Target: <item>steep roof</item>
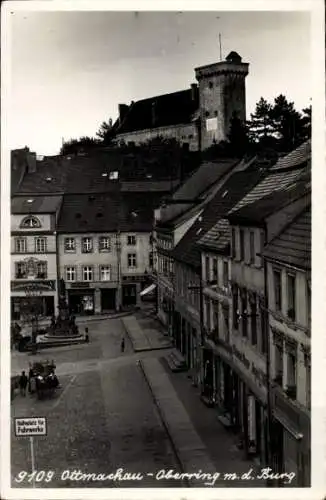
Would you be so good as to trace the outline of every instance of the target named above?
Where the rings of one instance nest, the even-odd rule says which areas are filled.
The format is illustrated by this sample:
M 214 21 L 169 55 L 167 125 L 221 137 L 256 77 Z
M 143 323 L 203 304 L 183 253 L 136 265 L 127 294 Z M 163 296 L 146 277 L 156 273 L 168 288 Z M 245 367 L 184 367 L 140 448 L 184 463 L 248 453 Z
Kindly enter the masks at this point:
M 199 217 L 183 237 L 171 253 L 172 256 L 177 260 L 196 267 L 200 267 L 200 249 L 197 244 L 202 238 L 205 233 L 221 218 L 226 215 L 230 208 L 254 186 L 266 174 L 258 170 L 245 170 L 243 171 L 235 172 L 222 186 L 211 201 L 207 203 L 206 207 Z
M 311 206 L 308 206 L 277 236 L 265 247 L 263 254 L 267 259 L 274 260 L 288 265 L 292 265 L 308 271 L 311 270 Z
M 213 186 L 235 167 L 235 165 L 240 161 L 236 159 L 225 159 L 214 162 L 205 162 L 182 184 L 172 196 L 172 200 L 175 202 L 181 202 L 184 200 L 194 200 L 193 203 L 182 203 L 172 204 L 165 208 L 162 214 L 162 222 L 171 222 L 188 210 L 193 204 L 195 200 L 205 196 L 208 191 Z
M 134 182 L 135 189 L 146 192 L 153 189 L 167 193 L 171 191 L 171 185 L 170 176 L 168 181 L 160 176 L 160 168 L 157 169 L 155 163 L 151 166 L 149 160 L 145 166 L 145 160 L 140 154 L 136 155 L 127 154 L 117 151 L 98 150 L 98 151 L 81 156 L 49 157 L 37 162 L 37 170 L 34 174 L 26 172 L 19 188 L 19 193 L 25 194 L 32 193 L 46 194 L 67 193 L 96 193 L 116 191 L 131 188 L 127 181 Z M 110 179 L 110 173 L 119 172 L 118 179 Z M 146 171 L 154 172 L 151 178 L 146 176 Z
M 117 129 L 117 135 L 135 131 L 173 125 L 190 123 L 193 114 L 198 107 L 198 93 L 196 93 L 196 97 L 193 101 L 191 88 L 182 91 L 156 96 L 134 102 L 130 107 L 126 115 L 121 124 Z M 155 122 L 153 122 L 153 106 L 155 106 Z
M 229 215 L 228 219 L 232 225 L 232 223 L 249 225 L 252 224 L 262 224 L 266 218 L 283 207 L 293 202 L 306 194 L 308 196 L 311 191 L 311 178 L 299 178 L 299 180 L 280 190 L 274 191 L 250 204 L 246 205 Z
M 287 155 L 279 159 L 276 163 L 272 168 L 272 170 L 282 169 L 285 168 L 297 166 L 309 161 L 311 158 L 311 142 L 312 141 L 308 140 Z
M 18 196 L 11 199 L 11 213 L 14 214 L 41 213 L 56 213 L 60 207 L 62 200 L 62 196 L 37 196 L 33 198 L 32 196 L 27 197 L 23 196 Z
M 153 224 L 154 210 L 160 201 L 161 193 L 128 193 L 115 192 L 109 193 L 93 195 L 79 194 L 65 195 L 58 224 L 58 232 L 69 233 L 115 231 L 151 231 Z

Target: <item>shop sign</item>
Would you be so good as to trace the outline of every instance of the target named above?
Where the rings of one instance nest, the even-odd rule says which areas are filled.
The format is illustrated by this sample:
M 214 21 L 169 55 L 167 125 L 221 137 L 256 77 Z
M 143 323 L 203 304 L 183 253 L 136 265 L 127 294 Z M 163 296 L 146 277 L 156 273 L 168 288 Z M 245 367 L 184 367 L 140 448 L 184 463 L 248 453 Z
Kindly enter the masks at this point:
M 71 288 L 88 288 L 90 287 L 90 283 L 86 282 L 73 282 L 75 283 L 71 283 Z
M 11 291 L 17 291 L 26 292 L 30 287 L 34 290 L 43 291 L 54 291 L 56 287 L 55 286 L 55 281 L 53 280 L 43 281 L 43 280 L 38 282 L 38 281 L 33 280 L 31 281 L 24 281 L 26 282 L 16 281 L 18 282 L 12 281 L 11 284 Z

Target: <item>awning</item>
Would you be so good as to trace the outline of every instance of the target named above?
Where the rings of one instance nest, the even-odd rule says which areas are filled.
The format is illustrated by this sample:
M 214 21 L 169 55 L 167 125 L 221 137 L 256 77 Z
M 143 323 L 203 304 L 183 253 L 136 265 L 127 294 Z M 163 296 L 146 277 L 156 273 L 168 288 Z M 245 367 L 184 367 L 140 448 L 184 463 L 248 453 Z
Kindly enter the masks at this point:
M 157 285 L 156 284 L 152 284 L 140 292 L 140 296 L 144 296 L 150 293 L 155 290 L 155 289 Z

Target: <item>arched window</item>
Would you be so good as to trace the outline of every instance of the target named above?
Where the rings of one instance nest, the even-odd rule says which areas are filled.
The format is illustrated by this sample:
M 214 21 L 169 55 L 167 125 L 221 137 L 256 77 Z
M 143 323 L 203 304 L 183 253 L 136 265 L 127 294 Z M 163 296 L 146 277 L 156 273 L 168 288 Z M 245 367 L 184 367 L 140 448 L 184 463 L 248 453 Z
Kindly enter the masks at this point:
M 21 228 L 40 228 L 41 226 L 41 224 L 38 218 L 29 215 L 23 219 L 20 225 Z

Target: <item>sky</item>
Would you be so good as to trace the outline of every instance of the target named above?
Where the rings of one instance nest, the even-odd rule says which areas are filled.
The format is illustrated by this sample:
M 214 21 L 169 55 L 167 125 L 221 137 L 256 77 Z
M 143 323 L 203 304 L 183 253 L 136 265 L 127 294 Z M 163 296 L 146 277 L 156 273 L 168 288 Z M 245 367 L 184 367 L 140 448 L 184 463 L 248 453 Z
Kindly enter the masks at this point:
M 10 16 L 11 39 L 10 56 L 10 149 L 27 146 L 40 155 L 58 154 L 63 140 L 85 136 L 95 136 L 102 122 L 117 118 L 119 104 L 188 88 L 195 80 L 194 68 L 220 60 L 219 32 L 222 40 L 222 58 L 226 57 L 231 50 L 235 50 L 249 66 L 249 74 L 246 80 L 246 101 L 248 119 L 261 95 L 270 102 L 281 93 L 294 103 L 298 110 L 309 105 L 311 96 L 310 17 L 307 12 L 110 12 L 77 11 L 67 12 L 46 12 L 14 11 Z

